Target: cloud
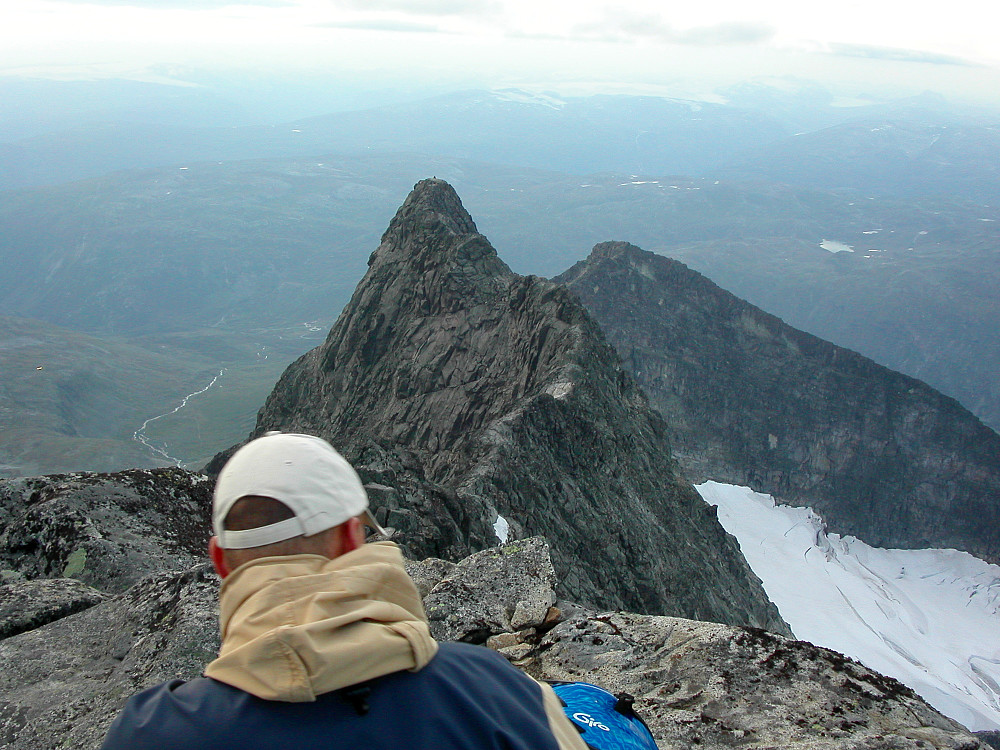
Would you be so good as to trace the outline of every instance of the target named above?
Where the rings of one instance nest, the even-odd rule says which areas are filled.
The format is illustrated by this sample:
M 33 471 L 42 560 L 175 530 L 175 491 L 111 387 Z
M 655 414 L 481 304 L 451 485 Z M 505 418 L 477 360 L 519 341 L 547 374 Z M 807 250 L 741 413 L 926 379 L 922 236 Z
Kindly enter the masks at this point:
M 503 8 L 498 0 L 334 0 L 333 6 L 344 12 L 339 20 L 310 24 L 314 27 L 348 29 L 368 31 L 383 31 L 421 33 L 457 33 L 455 29 L 449 27 L 457 18 L 465 21 L 477 17 L 481 21 Z M 435 22 L 443 22 L 443 27 Z
M 448 33 L 438 27 L 430 24 L 386 19 L 382 20 L 362 19 L 363 20 L 313 24 L 313 28 L 332 28 L 358 30 L 421 33 Z
M 676 34 L 676 43 L 702 45 L 749 44 L 759 44 L 770 40 L 775 34 L 774 28 L 764 24 L 757 24 L 730 22 L 710 26 L 696 27 Z
M 704 46 L 761 44 L 774 36 L 775 30 L 769 25 L 737 22 L 726 22 L 712 25 L 678 29 L 667 23 L 658 15 L 623 14 L 619 13 L 609 14 L 605 22 L 576 26 L 575 35 L 584 39 L 617 42 L 631 42 L 642 39 L 665 44 Z
M 481 15 L 493 13 L 502 9 L 502 4 L 497 0 L 339 0 L 337 5 L 343 8 L 369 12 L 383 12 L 387 11 L 404 12 L 408 15 Z
M 922 63 L 936 65 L 946 65 L 966 67 L 979 67 L 976 63 L 960 57 L 925 51 L 851 44 L 831 43 L 828 48 L 833 55 L 879 60 Z

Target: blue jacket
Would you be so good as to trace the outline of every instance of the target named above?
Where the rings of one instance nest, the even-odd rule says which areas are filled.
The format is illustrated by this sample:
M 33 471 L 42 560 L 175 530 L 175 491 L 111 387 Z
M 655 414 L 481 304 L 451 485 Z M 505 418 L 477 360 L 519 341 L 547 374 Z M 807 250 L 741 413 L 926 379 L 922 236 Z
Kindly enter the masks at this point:
M 311 554 L 261 558 L 244 564 L 226 577 L 219 592 L 222 645 L 218 657 L 205 668 L 205 676 L 186 682 L 173 680 L 132 697 L 111 727 L 103 750 L 310 750 L 341 748 L 357 750 L 582 750 L 586 747 L 564 713 L 554 692 L 516 670 L 501 656 L 483 647 L 437 642 L 431 637 L 420 597 L 394 543 L 372 543 L 333 559 Z
M 340 748 L 359 750 L 556 750 L 560 747 L 551 730 L 543 703 L 542 686 L 520 673 L 501 656 L 483 647 L 441 642 L 437 655 L 419 672 L 401 671 L 368 682 L 370 692 L 353 700 L 342 690 L 320 695 L 316 701 L 292 703 L 264 700 L 210 678 L 165 683 L 134 695 L 113 724 L 101 750 L 322 750 Z M 368 713 L 359 714 L 367 702 Z

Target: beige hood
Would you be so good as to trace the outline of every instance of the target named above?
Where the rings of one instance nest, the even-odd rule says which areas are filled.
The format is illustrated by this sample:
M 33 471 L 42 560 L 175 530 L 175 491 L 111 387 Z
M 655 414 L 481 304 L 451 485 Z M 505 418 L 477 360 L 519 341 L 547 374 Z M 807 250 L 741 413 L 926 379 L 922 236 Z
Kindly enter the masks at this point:
M 392 542 L 371 543 L 333 560 L 310 554 L 256 559 L 238 568 L 225 579 L 220 590 L 220 615 L 222 642 L 219 657 L 207 666 L 205 675 L 265 699 L 293 702 L 314 701 L 318 695 L 397 671 L 415 671 L 427 664 L 437 651 L 437 643 L 431 638 L 420 596 L 404 568 L 399 548 Z

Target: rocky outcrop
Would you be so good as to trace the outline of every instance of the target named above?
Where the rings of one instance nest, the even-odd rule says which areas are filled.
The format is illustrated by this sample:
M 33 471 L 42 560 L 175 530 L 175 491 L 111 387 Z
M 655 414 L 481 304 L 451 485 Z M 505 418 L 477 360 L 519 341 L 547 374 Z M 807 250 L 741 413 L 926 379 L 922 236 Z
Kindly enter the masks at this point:
M 875 546 L 913 548 L 960 548 L 993 563 L 1000 562 L 1000 437 L 953 400 L 917 380 L 886 369 L 864 357 L 793 328 L 727 292 L 684 265 L 624 243 L 607 243 L 596 246 L 590 257 L 557 278 L 587 306 L 667 422 L 674 451 L 689 477 L 749 485 L 786 503 L 812 506 L 839 533 L 852 534 Z
M 630 692 L 662 750 L 696 747 L 712 750 L 735 747 L 805 750 L 986 750 L 973 735 L 933 710 L 906 687 L 836 653 L 759 630 L 674 618 L 589 610 L 556 599 L 547 544 L 537 537 L 481 552 L 457 564 L 433 559 L 406 564 L 426 592 L 424 601 L 434 627 L 466 641 L 487 643 L 530 674 L 546 680 L 585 680 L 617 692 Z M 85 611 L 0 641 L 0 745 L 11 750 L 94 749 L 128 695 L 167 679 L 196 677 L 218 649 L 217 579 L 204 564 L 188 570 L 153 574 L 124 592 Z
M 74 474 L 22 479 L 0 480 L 0 566 L 16 570 L 28 578 L 73 578 L 103 592 L 120 593 L 150 573 L 186 567 L 204 559 L 210 527 L 211 481 L 204 476 L 177 469 L 130 470 L 114 474 Z
M 542 625 L 550 616 L 554 616 L 556 574 L 551 562 L 549 546 L 544 539 L 536 537 L 515 542 L 507 546 L 481 551 L 460 562 L 442 575 L 423 599 L 433 635 L 438 640 L 484 643 L 492 636 Z M 485 594 L 484 588 L 489 585 L 502 585 L 505 589 L 501 597 Z
M 564 289 L 542 279 L 513 275 L 480 233 L 450 186 L 438 179 L 419 182 L 398 212 L 369 261 L 369 269 L 324 344 L 289 366 L 260 412 L 254 436 L 270 430 L 301 431 L 326 437 L 354 463 L 365 481 L 382 487 L 372 495 L 377 515 L 393 528 L 412 555 L 453 558 L 496 543 L 493 525 L 502 515 L 514 538 L 542 534 L 550 540 L 562 595 L 597 606 L 679 615 L 788 631 L 731 538 L 722 530 L 713 512 L 679 474 L 666 440 L 666 428 L 582 306 Z M 210 468 L 220 468 L 224 454 Z
M 207 564 L 182 572 L 157 573 L 147 577 L 122 594 L 82 612 L 0 641 L 0 746 L 14 750 L 36 750 L 54 748 L 97 749 L 112 719 L 128 697 L 141 689 L 177 677 L 196 677 L 218 651 L 218 579 Z
M 11 581 L 0 583 L 0 640 L 33 629 L 83 610 L 99 603 L 105 598 L 100 592 L 75 579 L 45 579 L 47 580 Z
M 207 477 L 178 469 L 154 469 L 105 474 L 74 474 L 0 481 L 0 568 L 0 630 L 0 748 L 98 748 L 109 722 L 126 697 L 145 686 L 177 676 L 194 676 L 218 649 L 217 577 L 204 562 L 209 531 L 211 482 Z

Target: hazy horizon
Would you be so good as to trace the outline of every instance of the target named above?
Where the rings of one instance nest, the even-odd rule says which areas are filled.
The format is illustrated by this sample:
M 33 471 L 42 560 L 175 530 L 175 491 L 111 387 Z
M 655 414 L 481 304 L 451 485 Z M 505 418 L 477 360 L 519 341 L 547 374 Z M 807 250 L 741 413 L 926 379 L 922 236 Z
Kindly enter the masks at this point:
M 638 93 L 704 100 L 724 98 L 723 90 L 750 80 L 786 87 L 819 84 L 842 106 L 936 92 L 953 101 L 1000 109 L 1000 55 L 991 34 L 1000 11 L 961 1 L 950 4 L 947 15 L 897 2 L 843 4 L 833 13 L 773 0 L 752 6 L 721 0 L 666 11 L 650 0 L 634 0 L 613 7 L 601 2 L 523 2 L 519 0 L 247 0 L 243 2 L 166 2 L 162 0 L 43 0 L 3 11 L 0 27 L 0 77 L 7 81 L 22 79 L 74 81 L 121 80 L 211 90 L 257 102 L 299 99 L 287 112 L 289 117 L 368 107 L 468 88 L 521 88 L 566 96 L 613 92 Z M 0 110 L 4 120 L 16 118 L 16 112 Z

